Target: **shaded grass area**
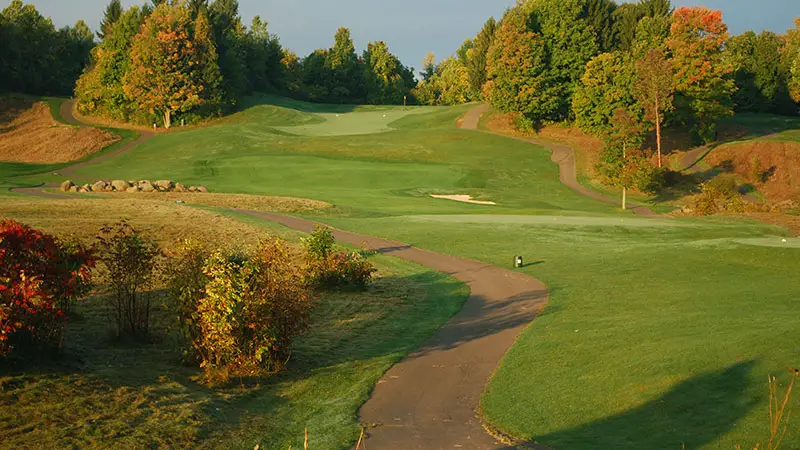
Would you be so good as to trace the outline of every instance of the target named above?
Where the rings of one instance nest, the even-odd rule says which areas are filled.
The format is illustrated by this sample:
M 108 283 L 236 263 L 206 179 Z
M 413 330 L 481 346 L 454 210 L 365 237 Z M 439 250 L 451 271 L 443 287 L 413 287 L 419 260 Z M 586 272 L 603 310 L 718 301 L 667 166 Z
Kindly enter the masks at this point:
M 531 264 L 520 270 L 544 281 L 551 291 L 550 304 L 543 315 L 535 320 L 511 349 L 489 385 L 482 402 L 485 415 L 493 425 L 516 436 L 544 443 L 556 449 L 679 449 L 684 442 L 691 449 L 732 449 L 736 443 L 751 444 L 768 436 L 767 375 L 774 374 L 786 382 L 787 367 L 797 364 L 796 343 L 800 337 L 795 315 L 800 303 L 800 287 L 790 274 L 800 271 L 800 250 L 793 248 L 770 248 L 739 244 L 736 240 L 761 237 L 769 234 L 786 235 L 781 229 L 739 220 L 713 219 L 681 221 L 682 227 L 642 227 L 503 223 L 477 223 L 470 219 L 446 227 L 438 220 L 391 218 L 357 219 L 333 218 L 328 221 L 342 228 L 396 239 L 435 251 L 472 258 L 510 268 L 513 255 L 523 255 Z M 791 426 L 783 448 L 800 449 L 800 428 Z
M 315 301 L 311 330 L 297 340 L 287 372 L 266 378 L 233 381 L 230 385 L 211 387 L 196 382 L 200 370 L 182 365 L 173 332 L 159 333 L 151 344 L 138 345 L 111 341 L 101 299 L 97 296 L 77 306 L 79 317 L 68 325 L 64 358 L 49 366 L 0 366 L 0 448 L 106 448 L 111 438 L 116 446 L 128 448 L 198 448 L 251 449 L 258 443 L 263 448 L 301 448 L 304 428 L 310 429 L 312 448 L 349 449 L 360 434 L 356 411 L 367 398 L 373 386 L 388 367 L 418 346 L 460 308 L 469 293 L 464 285 L 449 277 L 408 262 L 378 255 L 370 257 L 379 269 L 379 279 L 365 291 L 322 293 Z M 195 210 L 209 237 L 237 230 L 244 231 L 245 242 L 252 242 L 261 233 L 280 235 L 296 243 L 301 234 L 252 219 L 239 223 L 231 221 L 237 214 Z M 47 229 L 82 234 L 88 226 L 65 212 L 51 210 L 52 200 L 40 205 L 49 215 L 40 219 Z M 169 210 L 141 208 L 142 213 L 131 221 L 151 234 L 159 233 L 159 218 L 164 226 L 186 226 L 185 221 L 171 222 Z M 100 220 L 129 214 L 118 200 L 74 200 L 104 207 L 105 211 L 95 210 Z M 172 323 L 163 305 L 156 316 L 162 328 Z M 10 217 L 29 218 L 36 214 L 19 205 Z M 217 215 L 223 218 L 215 221 L 207 220 Z

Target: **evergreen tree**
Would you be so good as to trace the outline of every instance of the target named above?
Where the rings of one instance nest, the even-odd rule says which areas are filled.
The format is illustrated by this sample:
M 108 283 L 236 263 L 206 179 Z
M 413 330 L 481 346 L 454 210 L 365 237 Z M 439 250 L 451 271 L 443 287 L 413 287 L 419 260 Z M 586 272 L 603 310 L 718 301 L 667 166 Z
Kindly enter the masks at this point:
M 348 102 L 356 103 L 363 100 L 364 90 L 363 71 L 359 70 L 358 56 L 349 29 L 342 27 L 337 30 L 334 39 L 334 45 L 326 54 L 327 60 L 326 64 L 331 73 L 331 84 L 328 88 L 332 101 L 337 103 Z
M 487 56 L 489 50 L 494 40 L 497 24 L 494 18 L 490 18 L 484 25 L 481 31 L 475 38 L 471 56 L 467 65 L 467 69 L 469 81 L 472 92 L 472 96 L 477 98 L 481 93 L 486 80 Z
M 123 10 L 120 0 L 112 0 L 107 6 L 104 12 L 104 16 L 100 25 L 100 31 L 97 32 L 97 36 L 101 39 L 104 39 L 106 35 L 110 34 L 112 26 L 118 21 L 122 14 Z
M 208 8 L 208 13 L 218 54 L 220 70 L 225 81 L 225 103 L 232 106 L 249 90 L 246 63 L 247 53 L 245 31 L 240 19 L 238 0 L 215 0 Z
M 218 107 L 221 103 L 223 96 L 221 91 L 222 77 L 218 63 L 218 58 L 209 21 L 205 13 L 201 9 L 196 17 L 194 26 L 193 43 L 194 51 L 196 56 L 195 63 L 191 71 L 196 77 L 194 84 L 202 87 L 199 96 L 205 106 L 209 109 L 218 111 Z
M 616 46 L 616 41 L 614 27 L 614 15 L 617 5 L 613 0 L 587 0 L 584 9 L 584 15 L 586 16 L 588 24 L 592 27 L 596 35 L 596 40 L 598 47 L 601 52 L 611 52 Z
M 413 74 L 410 69 L 403 66 L 397 57 L 390 52 L 384 41 L 370 42 L 363 55 L 365 76 L 366 94 L 366 101 L 370 104 L 403 104 L 405 98 L 415 86 Z

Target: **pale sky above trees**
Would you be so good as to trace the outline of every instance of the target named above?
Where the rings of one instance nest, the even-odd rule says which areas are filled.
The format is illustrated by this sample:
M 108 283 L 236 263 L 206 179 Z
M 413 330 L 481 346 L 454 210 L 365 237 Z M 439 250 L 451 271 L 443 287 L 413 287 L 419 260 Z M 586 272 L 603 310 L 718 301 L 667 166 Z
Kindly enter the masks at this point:
M 475 35 L 489 16 L 501 17 L 505 9 L 513 5 L 516 0 L 405 0 L 401 2 L 382 0 L 240 0 L 240 13 L 247 25 L 255 14 L 269 22 L 270 31 L 279 35 L 282 44 L 303 57 L 317 48 L 332 46 L 334 34 L 339 26 L 350 27 L 358 52 L 364 49 L 369 41 L 384 40 L 404 64 L 420 69 L 422 61 L 428 51 L 433 51 L 439 60 L 454 53 L 464 39 Z M 723 11 L 725 21 L 735 35 L 751 28 L 757 32 L 766 29 L 782 33 L 792 26 L 792 20 L 800 15 L 800 0 L 673 0 L 673 6 L 684 6 L 700 4 Z M 24 0 L 33 3 L 41 13 L 52 18 L 58 27 L 73 24 L 78 19 L 83 19 L 96 31 L 108 0 Z M 144 0 L 122 0 L 124 6 L 139 4 Z M 11 0 L 0 0 L 0 7 L 5 8 Z

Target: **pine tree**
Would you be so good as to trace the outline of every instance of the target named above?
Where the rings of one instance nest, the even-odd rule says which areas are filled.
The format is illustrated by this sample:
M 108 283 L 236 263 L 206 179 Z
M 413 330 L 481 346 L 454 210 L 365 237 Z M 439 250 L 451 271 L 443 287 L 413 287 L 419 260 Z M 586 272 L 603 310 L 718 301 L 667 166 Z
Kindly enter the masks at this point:
M 470 86 L 474 96 L 478 97 L 481 93 L 486 80 L 487 54 L 494 40 L 497 24 L 494 18 L 490 18 L 484 25 L 482 29 L 475 39 L 471 57 L 467 65 L 467 69 Z
M 123 13 L 123 9 L 120 0 L 112 0 L 106 7 L 103 18 L 100 25 L 100 31 L 97 32 L 97 36 L 101 39 L 110 34 L 113 26 L 119 19 Z

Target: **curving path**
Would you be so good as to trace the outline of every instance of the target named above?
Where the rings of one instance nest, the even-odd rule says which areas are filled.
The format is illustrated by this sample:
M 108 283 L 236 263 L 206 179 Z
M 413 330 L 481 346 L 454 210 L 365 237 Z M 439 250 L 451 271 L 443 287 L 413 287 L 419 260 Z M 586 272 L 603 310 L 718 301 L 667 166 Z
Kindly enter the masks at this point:
M 139 134 L 138 138 L 113 150 L 104 153 L 98 156 L 58 169 L 57 173 L 67 179 L 73 176 L 76 170 L 91 165 L 107 160 L 136 147 L 153 137 L 154 133 L 151 131 L 141 131 L 137 130 Z M 70 196 L 59 193 L 46 191 L 45 188 L 55 188 L 60 186 L 54 183 L 50 183 L 43 186 L 27 188 L 14 188 L 12 191 L 32 196 L 46 198 L 70 198 Z M 63 120 L 69 124 L 81 126 L 94 126 L 93 124 L 81 121 L 74 116 L 74 110 L 75 100 L 69 100 L 63 102 L 60 107 L 60 114 Z
M 511 448 L 499 442 L 488 434 L 480 419 L 479 404 L 487 382 L 510 346 L 514 343 L 520 332 L 527 327 L 548 301 L 548 291 L 543 283 L 527 275 L 476 261 L 431 252 L 393 241 L 334 229 L 335 240 L 359 246 L 365 246 L 378 252 L 414 262 L 448 274 L 468 285 L 471 293 L 463 309 L 420 348 L 392 367 L 379 381 L 370 398 L 360 410 L 360 421 L 370 428 L 366 448 L 385 450 L 409 450 L 466 449 L 483 450 Z M 274 222 L 300 231 L 311 232 L 314 222 L 285 215 L 247 210 L 235 210 L 256 218 Z
M 541 146 L 551 150 L 551 160 L 559 166 L 560 182 L 581 195 L 603 202 L 611 204 L 619 204 L 619 200 L 596 192 L 587 188 L 578 182 L 576 174 L 575 158 L 573 149 L 569 146 L 535 138 L 509 135 L 489 132 L 489 133 Z M 489 111 L 489 105 L 483 104 L 470 110 L 464 117 L 461 124 L 462 129 L 479 131 L 478 126 L 481 116 Z M 650 208 L 640 205 L 633 205 L 628 208 L 637 216 L 652 218 L 663 217 L 653 212 Z

